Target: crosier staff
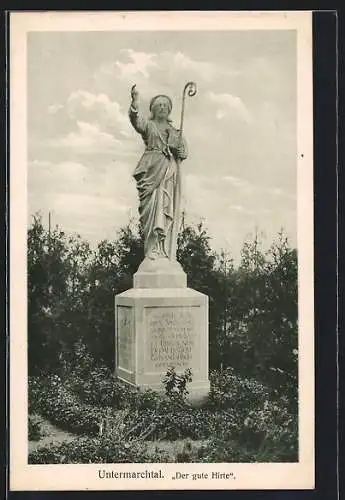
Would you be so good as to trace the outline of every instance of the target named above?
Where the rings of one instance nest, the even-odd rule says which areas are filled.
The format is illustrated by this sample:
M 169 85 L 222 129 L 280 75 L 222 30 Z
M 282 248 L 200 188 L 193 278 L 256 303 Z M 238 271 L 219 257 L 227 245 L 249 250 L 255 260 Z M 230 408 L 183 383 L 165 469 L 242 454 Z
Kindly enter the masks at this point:
M 196 95 L 197 91 L 196 83 L 192 81 L 186 83 L 183 90 L 182 99 L 181 115 L 179 133 L 179 144 L 182 144 L 182 139 L 184 119 L 185 103 L 186 94 L 188 93 L 188 96 L 192 97 Z M 181 160 L 176 158 L 177 169 L 176 174 L 176 182 L 175 205 L 177 209 L 177 220 L 175 224 L 178 220 L 177 227 L 179 227 L 180 218 L 181 214 L 181 181 L 180 166 Z M 177 237 L 178 229 L 173 232 L 172 244 L 174 248 L 177 243 Z

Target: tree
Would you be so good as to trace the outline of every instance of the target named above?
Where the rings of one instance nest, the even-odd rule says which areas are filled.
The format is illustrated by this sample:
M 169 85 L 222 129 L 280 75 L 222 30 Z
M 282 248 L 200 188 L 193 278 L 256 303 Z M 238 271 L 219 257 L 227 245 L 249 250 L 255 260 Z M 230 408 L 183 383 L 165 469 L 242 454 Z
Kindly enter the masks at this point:
M 290 248 L 287 239 L 282 231 L 266 253 L 262 248 L 262 242 L 257 233 L 252 240 L 245 243 L 242 250 L 242 260 L 239 268 L 235 271 L 234 292 L 230 309 L 231 315 L 230 340 L 224 346 L 226 358 L 231 366 L 244 375 L 253 376 L 280 392 L 288 391 L 296 395 L 297 385 L 297 361 L 298 337 L 297 314 L 297 250 Z
M 88 244 L 82 241 L 79 236 L 67 236 L 57 226 L 51 231 L 44 228 L 41 216 L 37 215 L 28 231 L 28 330 L 29 352 L 29 371 L 34 372 L 41 369 L 50 370 L 55 369 L 59 366 L 60 360 L 59 354 L 70 347 L 73 340 L 72 334 L 77 334 L 78 328 L 82 328 L 80 311 L 83 301 L 83 293 L 88 286 L 87 279 L 88 260 L 91 252 Z

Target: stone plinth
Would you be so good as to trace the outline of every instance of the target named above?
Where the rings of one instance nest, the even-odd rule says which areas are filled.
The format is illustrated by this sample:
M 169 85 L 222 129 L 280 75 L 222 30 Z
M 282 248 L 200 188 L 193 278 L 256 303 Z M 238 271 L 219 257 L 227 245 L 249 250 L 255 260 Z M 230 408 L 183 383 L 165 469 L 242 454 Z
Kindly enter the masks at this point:
M 168 259 L 164 258 L 153 260 L 145 258 L 139 267 L 137 272 L 133 275 L 133 282 L 134 288 L 185 288 L 187 285 L 187 277 L 180 264 L 176 261 L 172 261 Z
M 118 377 L 129 384 L 145 389 L 164 390 L 162 380 L 169 367 L 174 367 L 177 373 L 182 373 L 189 367 L 192 371 L 192 382 L 187 385 L 190 401 L 197 403 L 203 400 L 208 393 L 210 385 L 208 377 L 208 296 L 186 287 L 186 276 L 178 262 L 167 262 L 152 263 L 143 261 L 134 278 L 134 287 L 120 294 L 115 297 L 116 340 L 116 371 Z

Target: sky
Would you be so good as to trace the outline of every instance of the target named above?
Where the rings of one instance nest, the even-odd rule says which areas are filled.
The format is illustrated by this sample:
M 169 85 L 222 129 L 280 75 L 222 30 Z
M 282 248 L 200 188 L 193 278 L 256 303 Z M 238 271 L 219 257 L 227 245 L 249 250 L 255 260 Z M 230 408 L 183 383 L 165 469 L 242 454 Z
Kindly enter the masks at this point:
M 182 163 L 184 189 L 183 204 L 187 222 L 197 223 L 202 219 L 211 237 L 211 246 L 216 250 L 227 249 L 237 262 L 243 244 L 256 230 L 262 234 L 264 245 L 269 246 L 283 227 L 292 247 L 296 245 L 297 202 L 296 197 L 296 32 L 291 30 L 269 31 L 249 31 L 135 32 L 32 32 L 28 34 L 28 223 L 32 222 L 32 215 L 40 211 L 46 224 L 50 210 L 53 225 L 57 224 L 66 232 L 79 234 L 94 246 L 102 240 L 116 238 L 117 231 L 132 217 L 137 217 L 138 201 L 133 172 L 144 149 L 142 139 L 131 127 L 128 117 L 131 86 L 135 83 L 140 94 L 142 110 L 146 115 L 150 98 L 157 94 L 166 93 L 173 99 L 172 120 L 179 127 L 182 90 L 187 81 L 195 81 L 198 89 L 196 96 L 186 98 L 184 133 L 189 148 L 189 158 Z

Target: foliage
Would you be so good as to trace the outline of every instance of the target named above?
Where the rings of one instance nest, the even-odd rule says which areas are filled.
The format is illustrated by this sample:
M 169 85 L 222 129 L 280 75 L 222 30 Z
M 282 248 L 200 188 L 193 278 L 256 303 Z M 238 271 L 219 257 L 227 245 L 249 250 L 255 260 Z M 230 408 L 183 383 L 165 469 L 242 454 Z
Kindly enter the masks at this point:
M 281 232 L 266 254 L 262 250 L 262 242 L 257 234 L 252 241 L 245 244 L 242 251 L 242 262 L 236 274 L 236 292 L 233 302 L 233 318 L 229 330 L 229 353 L 232 366 L 243 375 L 252 376 L 273 387 L 279 396 L 287 392 L 291 398 L 296 398 L 297 382 L 297 351 L 298 347 L 297 334 L 297 255 L 295 250 L 290 249 L 286 238 Z
M 189 392 L 187 389 L 187 383 L 192 382 L 192 372 L 190 369 L 186 369 L 184 373 L 180 374 L 177 374 L 174 367 L 170 367 L 167 372 L 163 380 L 163 383 L 165 387 L 166 395 L 171 399 L 179 401 L 184 402 Z
M 41 419 L 34 418 L 34 417 L 29 415 L 28 422 L 28 439 L 31 441 L 39 441 L 42 435 L 41 426 Z
M 125 442 L 165 440 L 172 441 L 183 439 L 198 440 L 209 440 L 209 445 L 204 455 L 215 453 L 222 457 L 226 450 L 218 450 L 218 439 L 225 443 L 241 443 L 243 449 L 248 451 L 248 457 L 258 456 L 259 450 L 263 457 L 267 454 L 290 457 L 296 456 L 298 424 L 297 415 L 289 413 L 288 399 L 281 398 L 277 401 L 270 399 L 269 390 L 254 380 L 242 379 L 231 370 L 211 373 L 211 389 L 208 403 L 203 407 L 196 408 L 187 404 L 183 399 L 157 393 L 151 390 L 145 391 L 124 391 L 121 398 L 122 404 L 117 407 L 98 407 L 81 400 L 73 391 L 68 377 L 63 381 L 56 375 L 41 380 L 36 378 L 29 378 L 29 389 L 30 411 L 39 413 L 63 429 L 79 434 L 120 439 Z M 176 458 L 181 460 L 188 455 L 186 450 Z M 229 454 L 233 453 L 233 444 L 229 447 Z M 84 381 L 88 388 L 88 380 Z M 82 378 L 78 383 L 82 384 Z
M 89 377 L 85 379 L 70 376 L 66 381 L 66 384 L 70 390 L 74 392 L 84 402 L 90 405 L 94 405 L 102 407 L 122 408 L 125 403 L 125 401 L 128 396 L 128 389 L 123 386 L 123 384 L 118 381 L 113 374 L 109 375 L 107 373 L 108 369 L 106 367 L 92 370 Z
M 282 404 L 276 404 L 266 399 L 259 407 L 250 409 L 244 421 L 239 418 L 237 426 L 218 428 L 217 433 L 213 434 L 207 444 L 199 452 L 198 461 L 208 462 L 298 462 L 298 419 L 296 415 L 289 413 L 287 407 Z
M 208 294 L 215 284 L 215 278 L 213 270 L 216 259 L 216 255 L 210 246 L 210 239 L 202 222 L 195 226 L 189 226 L 183 225 L 178 237 L 177 260 L 181 263 L 184 270 L 186 272 L 189 286 L 203 293 Z
M 115 408 L 121 408 L 128 396 L 128 388 L 123 385 L 109 368 L 103 365 L 97 366 L 93 358 L 91 358 L 86 348 L 82 343 L 78 342 L 75 348 L 72 366 L 64 372 L 64 386 L 70 391 L 74 393 L 84 402 L 91 405 L 102 406 L 109 406 Z
M 85 324 L 85 318 L 83 312 L 83 296 L 88 287 L 88 268 L 91 251 L 89 245 L 78 236 L 68 236 L 57 227 L 49 232 L 44 228 L 40 217 L 35 217 L 33 223 L 28 232 L 28 320 L 29 342 L 29 369 L 30 373 L 46 370 L 54 370 L 60 366 L 59 357 L 80 336 Z
M 90 405 L 81 402 L 76 395 L 71 392 L 61 383 L 61 378 L 57 375 L 53 375 L 42 380 L 34 379 L 33 383 L 29 382 L 29 410 L 38 413 L 64 430 L 79 434 L 85 433 L 91 435 L 96 435 L 99 431 L 100 425 L 102 421 L 107 415 L 107 410 Z
M 256 379 L 251 379 L 239 376 L 232 368 L 228 368 L 221 371 L 210 371 L 210 377 L 211 385 L 208 403 L 209 406 L 215 408 L 231 408 L 236 407 L 237 412 L 247 412 L 250 407 L 257 408 L 263 400 L 268 400 L 271 396 L 270 389 L 257 381 Z
M 80 464 L 95 463 L 99 464 L 106 463 L 156 463 L 169 461 L 167 454 L 156 449 L 153 452 L 149 450 L 146 444 L 140 441 L 125 441 L 108 436 L 91 438 L 87 437 L 78 438 L 68 443 L 47 446 L 30 453 L 28 458 L 29 464 L 57 464 L 61 463 L 70 464 Z
M 211 440 L 204 446 L 199 449 L 195 462 L 212 463 L 251 463 L 255 462 L 259 463 L 276 462 L 280 463 L 289 462 L 298 462 L 298 455 L 296 448 L 292 450 L 283 443 L 275 442 L 263 439 L 258 447 L 249 446 L 237 440 L 226 440 L 216 437 Z

